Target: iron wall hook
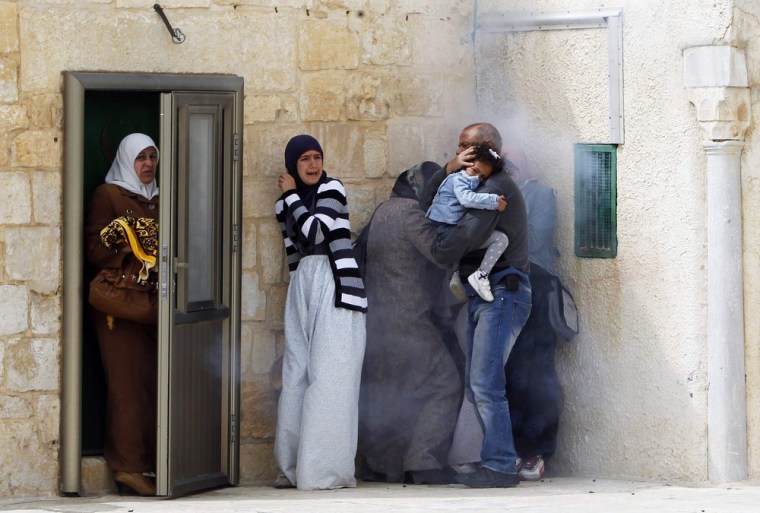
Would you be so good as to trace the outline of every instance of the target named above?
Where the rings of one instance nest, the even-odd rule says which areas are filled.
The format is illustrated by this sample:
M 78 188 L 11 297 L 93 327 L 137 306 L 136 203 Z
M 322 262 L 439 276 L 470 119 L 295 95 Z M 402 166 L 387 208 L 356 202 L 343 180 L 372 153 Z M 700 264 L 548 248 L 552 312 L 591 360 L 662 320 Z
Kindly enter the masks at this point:
M 154 4 L 153 8 L 159 15 L 162 19 L 170 34 L 174 43 L 179 44 L 185 41 L 185 36 L 179 28 L 173 28 L 166 16 L 162 8 L 159 4 Z

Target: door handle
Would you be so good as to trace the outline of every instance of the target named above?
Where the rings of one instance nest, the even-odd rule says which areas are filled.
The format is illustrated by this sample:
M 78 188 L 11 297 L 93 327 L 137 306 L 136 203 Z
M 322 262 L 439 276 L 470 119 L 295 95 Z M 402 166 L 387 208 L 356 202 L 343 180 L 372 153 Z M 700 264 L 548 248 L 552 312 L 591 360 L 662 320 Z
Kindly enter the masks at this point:
M 176 259 L 174 261 L 174 270 L 175 274 L 179 269 L 189 269 L 190 267 L 189 263 L 185 262 L 181 262 Z

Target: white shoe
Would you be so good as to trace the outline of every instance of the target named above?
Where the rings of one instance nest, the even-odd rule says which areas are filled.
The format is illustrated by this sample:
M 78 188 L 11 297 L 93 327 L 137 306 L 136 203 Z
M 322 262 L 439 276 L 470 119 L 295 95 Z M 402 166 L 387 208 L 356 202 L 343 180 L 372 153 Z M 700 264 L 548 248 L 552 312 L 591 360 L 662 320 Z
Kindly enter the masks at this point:
M 540 454 L 536 456 L 525 459 L 522 467 L 519 472 L 519 478 L 523 481 L 537 481 L 543 478 L 545 469 L 544 459 Z
M 459 271 L 455 271 L 452 275 L 449 283 L 449 287 L 455 298 L 461 302 L 467 301 L 467 296 L 466 291 L 462 283 L 460 276 Z
M 468 277 L 468 281 L 470 285 L 474 288 L 478 295 L 484 300 L 488 302 L 493 302 L 494 298 L 491 291 L 490 283 L 487 277 L 480 277 L 480 273 L 479 270 L 473 273 Z

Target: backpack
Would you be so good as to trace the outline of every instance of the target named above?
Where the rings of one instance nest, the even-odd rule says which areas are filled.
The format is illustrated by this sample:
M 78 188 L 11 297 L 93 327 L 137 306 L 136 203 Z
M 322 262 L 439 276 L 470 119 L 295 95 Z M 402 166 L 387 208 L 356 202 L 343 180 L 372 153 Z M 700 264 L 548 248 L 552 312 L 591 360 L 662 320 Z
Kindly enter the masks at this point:
M 361 231 L 352 245 L 354 255 L 361 277 L 364 278 L 365 274 L 367 255 L 367 243 L 370 223 L 368 222 Z
M 370 226 L 375 214 L 377 211 L 377 207 L 376 207 L 370 219 L 367 223 L 361 230 L 352 245 L 354 255 L 361 277 L 365 278 L 367 255 L 367 246 Z
M 548 295 L 549 309 L 549 317 L 550 323 L 556 334 L 569 342 L 579 332 L 579 318 L 577 308 L 573 297 L 569 290 L 563 285 L 558 277 L 552 276 L 552 288 Z

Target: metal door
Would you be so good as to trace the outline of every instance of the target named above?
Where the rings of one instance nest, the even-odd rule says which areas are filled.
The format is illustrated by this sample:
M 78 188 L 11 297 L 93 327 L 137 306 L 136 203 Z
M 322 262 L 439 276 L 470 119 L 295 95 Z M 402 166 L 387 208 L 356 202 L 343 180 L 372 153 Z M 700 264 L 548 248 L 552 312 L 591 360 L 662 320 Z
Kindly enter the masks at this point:
M 234 93 L 172 92 L 161 96 L 161 200 L 159 338 L 159 407 L 157 485 L 159 495 L 176 496 L 199 490 L 238 482 L 239 362 L 240 259 L 239 240 L 241 184 L 239 135 L 242 124 L 236 102 L 241 101 Z

